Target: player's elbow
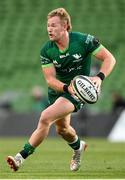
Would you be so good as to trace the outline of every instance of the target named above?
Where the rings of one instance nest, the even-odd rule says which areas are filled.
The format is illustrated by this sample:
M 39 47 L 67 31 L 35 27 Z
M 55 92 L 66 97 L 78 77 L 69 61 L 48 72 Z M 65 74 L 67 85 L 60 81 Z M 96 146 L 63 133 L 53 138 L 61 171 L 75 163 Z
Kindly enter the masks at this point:
M 113 55 L 111 59 L 112 67 L 114 67 L 116 63 L 116 60 L 114 56 Z
M 109 66 L 113 68 L 114 67 L 116 63 L 116 59 L 115 58 L 112 54 L 108 54 L 104 59 L 105 63 L 109 64 Z
M 48 86 L 51 87 L 51 85 L 53 82 L 53 78 L 49 77 L 51 78 L 47 78 L 46 81 Z

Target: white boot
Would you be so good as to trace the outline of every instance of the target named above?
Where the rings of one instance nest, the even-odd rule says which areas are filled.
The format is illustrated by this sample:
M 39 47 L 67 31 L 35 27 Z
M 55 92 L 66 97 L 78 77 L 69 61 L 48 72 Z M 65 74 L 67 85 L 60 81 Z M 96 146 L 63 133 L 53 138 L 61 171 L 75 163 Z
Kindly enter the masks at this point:
M 84 141 L 80 141 L 80 148 L 78 150 L 74 150 L 74 151 L 70 165 L 70 169 L 71 171 L 75 171 L 79 170 L 81 163 L 81 156 L 82 152 L 84 152 L 87 147 L 87 145 Z
M 15 157 L 11 156 L 8 156 L 7 158 L 7 162 L 10 167 L 13 171 L 17 171 L 21 165 L 24 161 L 25 160 L 21 155 L 19 152 Z

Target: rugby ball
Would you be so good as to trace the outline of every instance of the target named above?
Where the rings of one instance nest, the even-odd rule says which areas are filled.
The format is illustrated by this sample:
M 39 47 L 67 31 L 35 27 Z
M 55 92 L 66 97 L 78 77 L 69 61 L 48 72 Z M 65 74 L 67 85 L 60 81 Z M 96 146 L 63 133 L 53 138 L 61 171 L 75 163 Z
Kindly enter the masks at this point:
M 77 97 L 83 102 L 85 102 L 91 104 L 96 103 L 98 99 L 98 94 L 96 88 L 88 76 L 79 75 L 77 76 L 73 79 L 72 84 L 73 90 L 74 90 Z

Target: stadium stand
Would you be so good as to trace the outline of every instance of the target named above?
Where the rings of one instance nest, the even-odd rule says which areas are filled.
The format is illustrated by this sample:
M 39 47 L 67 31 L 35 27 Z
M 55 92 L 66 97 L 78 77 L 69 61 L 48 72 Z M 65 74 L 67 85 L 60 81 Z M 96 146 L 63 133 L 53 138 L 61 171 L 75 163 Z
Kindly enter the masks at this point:
M 89 1 L 85 0 L 75 1 L 71 0 L 65 1 L 53 0 L 55 1 L 37 0 L 38 1 L 30 0 L 24 0 L 20 1 L 14 0 L 5 0 L 0 2 L 0 68 L 0 93 L 10 90 L 27 92 L 31 88 L 35 85 L 38 84 L 44 87 L 45 85 L 44 79 L 40 71 L 39 52 L 42 44 L 47 40 L 46 25 L 46 16 L 49 11 L 55 8 L 59 7 L 63 7 L 67 9 L 71 15 L 72 19 L 73 29 L 75 31 L 80 31 L 92 34 L 98 37 L 101 41 L 115 56 L 117 60 L 117 65 L 114 71 L 104 83 L 102 93 L 100 100 L 94 107 L 97 110 L 109 110 L 111 106 L 111 92 L 119 88 L 119 92 L 125 97 L 124 84 L 125 84 L 124 77 L 125 72 L 124 69 L 125 65 L 124 56 L 124 46 L 125 38 L 124 34 L 125 30 L 125 0 L 99 0 Z

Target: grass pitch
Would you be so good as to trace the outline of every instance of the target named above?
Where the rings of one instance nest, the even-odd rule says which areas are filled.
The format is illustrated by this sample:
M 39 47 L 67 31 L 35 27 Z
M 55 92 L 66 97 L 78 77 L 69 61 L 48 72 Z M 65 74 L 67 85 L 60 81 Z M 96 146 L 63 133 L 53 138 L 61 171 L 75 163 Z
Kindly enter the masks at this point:
M 23 148 L 22 147 L 27 140 L 28 139 L 22 138 L 1 138 L 0 141 L 0 179 L 98 179 L 116 179 L 125 178 L 125 143 L 111 143 L 106 140 L 102 139 L 86 139 L 88 144 L 88 148 L 84 155 L 84 158 L 82 158 L 82 162 L 81 169 L 77 172 L 71 172 L 69 169 L 69 164 L 72 154 L 72 150 L 67 145 L 61 138 L 48 138 L 37 148 L 35 153 L 28 158 L 20 169 L 16 172 L 12 172 L 7 165 L 5 160 L 7 155 L 14 155 Z

